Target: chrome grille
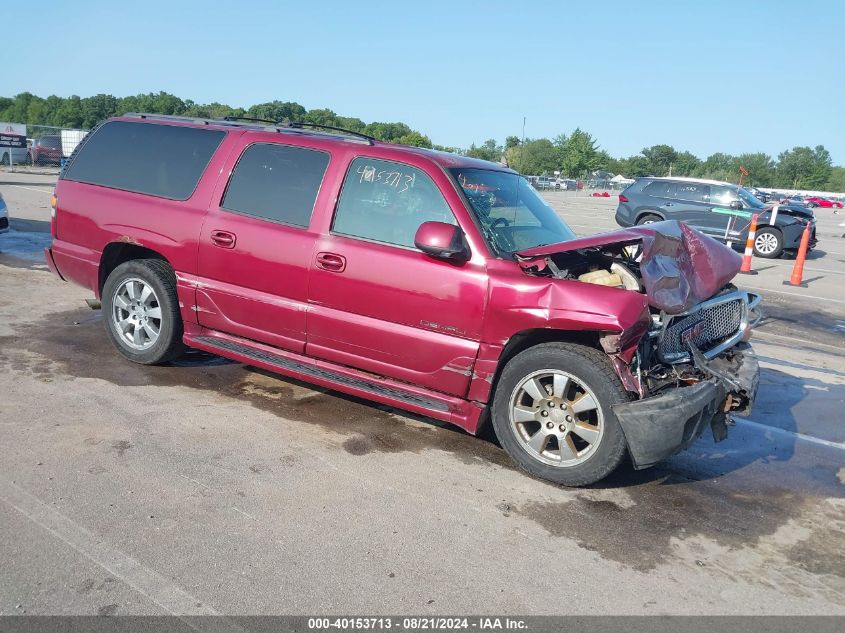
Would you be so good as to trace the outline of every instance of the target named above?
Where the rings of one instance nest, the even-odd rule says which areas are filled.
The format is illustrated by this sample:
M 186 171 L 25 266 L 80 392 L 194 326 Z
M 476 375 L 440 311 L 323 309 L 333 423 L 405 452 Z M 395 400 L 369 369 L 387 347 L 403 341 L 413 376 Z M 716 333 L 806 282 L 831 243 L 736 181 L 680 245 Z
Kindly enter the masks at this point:
M 744 303 L 742 299 L 734 299 L 706 307 L 689 315 L 683 315 L 672 318 L 668 324 L 658 345 L 658 350 L 661 357 L 667 360 L 675 360 L 688 356 L 687 344 L 681 340 L 682 333 L 703 320 L 703 326 L 700 332 L 692 340 L 698 349 L 705 352 L 715 347 L 737 333 L 742 326 Z

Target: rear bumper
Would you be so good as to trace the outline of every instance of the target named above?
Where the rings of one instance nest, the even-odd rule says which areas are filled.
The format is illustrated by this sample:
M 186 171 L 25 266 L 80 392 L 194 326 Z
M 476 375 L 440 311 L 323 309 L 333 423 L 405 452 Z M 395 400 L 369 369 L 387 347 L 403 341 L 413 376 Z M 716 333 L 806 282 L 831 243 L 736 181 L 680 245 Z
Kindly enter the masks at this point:
M 613 410 L 622 427 L 635 468 L 640 469 L 649 467 L 690 446 L 710 424 L 715 440 L 720 441 L 727 436 L 726 407 L 728 396 L 740 406 L 735 410 L 745 414 L 750 410 L 759 382 L 759 364 L 749 343 L 742 343 L 709 362 L 698 356 L 695 362 L 699 369 L 709 374 L 710 378 L 689 386 L 676 388 L 666 393 L 637 401 L 613 406 Z

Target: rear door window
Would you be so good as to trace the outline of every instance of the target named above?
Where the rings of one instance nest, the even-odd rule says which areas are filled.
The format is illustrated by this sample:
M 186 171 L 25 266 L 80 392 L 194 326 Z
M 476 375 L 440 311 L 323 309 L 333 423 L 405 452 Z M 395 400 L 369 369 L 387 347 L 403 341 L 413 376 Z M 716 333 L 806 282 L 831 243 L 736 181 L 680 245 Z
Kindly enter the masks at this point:
M 642 190 L 644 194 L 655 197 L 668 198 L 673 198 L 677 187 L 676 183 L 668 181 L 653 181 Z
M 64 175 L 64 179 L 178 200 L 186 200 L 191 196 L 214 153 L 225 136 L 223 131 L 189 127 L 124 121 L 110 121 L 98 128 L 86 141 Z
M 710 195 L 710 185 L 698 183 L 678 182 L 675 194 L 676 199 L 694 202 L 707 202 Z
M 399 246 L 414 248 L 414 238 L 417 230 L 423 222 L 434 221 L 456 224 L 456 220 L 442 194 L 430 177 L 419 169 L 405 164 L 371 158 L 359 157 L 352 161 L 345 179 L 332 227 L 334 233 L 367 239 Z
M 322 151 L 270 143 L 258 143 L 248 147 L 241 156 L 233 172 L 222 202 L 221 207 L 227 210 L 280 223 L 303 227 L 309 225 L 315 202 L 329 162 L 329 154 Z

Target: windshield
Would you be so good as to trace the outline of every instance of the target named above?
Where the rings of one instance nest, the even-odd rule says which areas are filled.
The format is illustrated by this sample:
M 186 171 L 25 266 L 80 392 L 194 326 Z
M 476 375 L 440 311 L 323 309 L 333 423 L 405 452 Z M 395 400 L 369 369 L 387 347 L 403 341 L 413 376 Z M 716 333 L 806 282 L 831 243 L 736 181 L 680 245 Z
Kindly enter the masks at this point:
M 40 139 L 41 146 L 49 148 L 56 149 L 61 148 L 61 142 L 59 136 L 45 136 Z
M 575 234 L 545 201 L 538 195 L 525 178 L 517 174 L 492 170 L 454 168 L 449 170 L 460 186 L 468 199 L 488 244 L 498 254 L 507 254 L 539 246 L 567 241 L 575 238 Z
M 737 192 L 742 202 L 752 208 L 762 209 L 766 207 L 759 199 L 754 196 L 748 191 L 742 187 L 738 187 Z

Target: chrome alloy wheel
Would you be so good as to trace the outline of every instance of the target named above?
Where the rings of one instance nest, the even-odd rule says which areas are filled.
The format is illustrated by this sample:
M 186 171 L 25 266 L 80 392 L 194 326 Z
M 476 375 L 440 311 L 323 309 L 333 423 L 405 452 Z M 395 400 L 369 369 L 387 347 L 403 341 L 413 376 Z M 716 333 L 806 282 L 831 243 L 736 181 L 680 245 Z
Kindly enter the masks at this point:
M 561 370 L 541 370 L 528 375 L 515 387 L 510 399 L 510 424 L 522 448 L 534 458 L 548 465 L 560 467 L 571 467 L 582 463 L 591 457 L 600 443 L 604 434 L 604 420 L 595 395 L 589 387 L 583 384 L 575 377 Z
M 776 236 L 769 232 L 760 234 L 755 237 L 754 246 L 758 252 L 764 255 L 769 255 L 775 252 L 778 247 L 778 240 Z
M 162 323 L 162 313 L 160 304 L 152 287 L 146 282 L 138 278 L 130 278 L 122 283 L 115 291 L 112 301 L 113 306 L 111 318 L 116 332 L 124 344 L 133 349 L 141 351 L 149 348 L 156 343 L 159 337 Z

